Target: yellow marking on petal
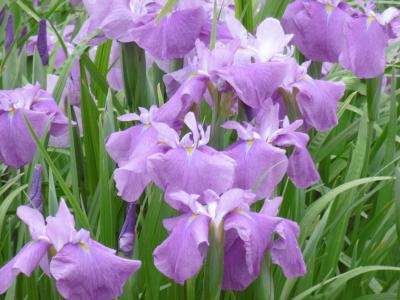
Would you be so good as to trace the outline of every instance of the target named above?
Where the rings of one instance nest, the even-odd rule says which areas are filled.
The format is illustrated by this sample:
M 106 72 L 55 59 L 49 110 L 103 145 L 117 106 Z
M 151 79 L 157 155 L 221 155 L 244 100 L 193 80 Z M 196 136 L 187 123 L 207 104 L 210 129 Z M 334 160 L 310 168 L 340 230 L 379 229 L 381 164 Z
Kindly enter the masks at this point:
M 189 219 L 189 224 L 195 220 L 199 215 L 200 214 L 193 214 Z
M 369 16 L 367 20 L 367 23 L 369 27 L 372 23 L 372 22 L 376 20 L 377 19 L 373 16 Z
M 248 216 L 247 215 L 246 212 L 242 210 L 238 209 L 234 210 L 233 211 L 233 212 L 238 213 L 244 215 Z
M 49 248 L 49 252 L 51 256 L 55 256 L 57 253 L 56 249 L 52 246 Z
M 331 3 L 327 3 L 326 6 L 326 11 L 329 16 L 332 12 L 334 8 L 334 7 Z
M 189 75 L 189 79 L 191 79 L 197 76 L 197 73 L 195 72 L 193 72 Z
M 28 244 L 28 247 L 30 247 L 36 243 L 36 242 L 37 241 L 33 240 L 29 242 L 31 243 Z
M 250 149 L 254 142 L 254 139 L 251 139 L 247 141 L 246 144 L 246 150 L 248 151 Z
M 297 81 L 304 81 L 309 80 L 309 77 L 307 75 L 303 75 L 299 77 L 298 76 Z
M 34 98 L 32 101 L 32 103 L 35 103 L 43 100 L 43 98 Z
M 193 147 L 188 147 L 187 146 L 186 151 L 188 154 L 188 155 L 192 155 L 193 151 Z
M 9 112 L 10 119 L 12 119 L 13 118 L 16 111 L 13 107 Z
M 80 243 L 78 245 L 84 250 L 88 252 L 90 252 L 89 247 L 88 249 L 87 245 L 82 242 L 78 242 Z
M 145 129 L 149 129 L 147 128 L 151 127 L 151 124 L 144 124 L 143 127 Z

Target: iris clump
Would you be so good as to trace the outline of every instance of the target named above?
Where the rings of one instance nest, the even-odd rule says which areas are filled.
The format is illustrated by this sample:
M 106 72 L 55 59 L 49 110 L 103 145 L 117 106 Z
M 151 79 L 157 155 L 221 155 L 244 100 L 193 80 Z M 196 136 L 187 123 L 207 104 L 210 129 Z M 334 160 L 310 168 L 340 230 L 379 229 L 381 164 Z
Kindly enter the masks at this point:
M 396 298 L 399 289 L 398 224 L 398 84 L 400 10 L 371 1 L 351 3 L 341 0 L 284 0 L 278 5 L 274 1 L 214 0 L 113 0 L 45 1 L 6 3 L 0 13 L 0 25 L 5 31 L 0 37 L 3 48 L 0 61 L 0 297 L 23 299 L 191 299 L 337 299 Z

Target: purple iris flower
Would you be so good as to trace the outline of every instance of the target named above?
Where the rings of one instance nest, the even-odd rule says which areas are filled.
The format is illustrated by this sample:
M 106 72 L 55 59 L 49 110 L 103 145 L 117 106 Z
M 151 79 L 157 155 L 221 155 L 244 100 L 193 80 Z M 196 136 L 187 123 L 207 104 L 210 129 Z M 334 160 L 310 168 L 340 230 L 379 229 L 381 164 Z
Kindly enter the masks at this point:
M 189 112 L 184 118 L 184 122 L 190 130 L 179 142 L 179 136 L 175 130 L 166 127 L 161 134 L 162 138 L 161 142 L 169 145 L 171 149 L 164 153 L 160 152 L 149 157 L 147 162 L 148 170 L 153 181 L 161 188 L 165 191 L 166 196 L 173 192 L 182 190 L 189 193 L 199 194 L 209 187 L 218 193 L 221 193 L 230 188 L 233 182 L 235 163 L 230 157 L 208 146 L 210 135 L 210 126 L 204 131 L 203 127 L 197 123 L 193 112 Z
M 159 132 L 160 127 L 167 126 L 154 120 L 157 114 L 157 106 L 152 106 L 149 111 L 143 108 L 139 108 L 141 114 L 127 114 L 118 118 L 122 121 L 140 121 L 141 123 L 123 131 L 113 133 L 107 138 L 106 147 L 108 153 L 119 166 L 115 171 L 114 176 L 118 191 L 118 195 L 126 201 L 131 202 L 137 201 L 147 185 L 151 182 L 151 177 L 147 168 L 147 161 L 150 156 L 156 153 L 163 153 L 167 145 L 160 143 Z
M 173 9 L 170 13 L 159 20 L 157 18 L 162 8 L 166 2 L 165 0 L 132 0 L 94 1 L 84 0 L 83 3 L 90 16 L 88 27 L 88 33 L 98 28 L 102 30 L 106 37 L 115 40 L 122 42 L 135 42 L 157 59 L 164 60 L 183 57 L 194 48 L 196 39 L 200 36 L 202 29 L 208 22 L 208 17 L 207 12 L 203 9 L 202 4 L 193 3 L 193 1 L 180 1 Z
M 352 15 L 345 25 L 343 30 L 344 42 L 343 50 L 339 58 L 339 63 L 345 68 L 352 71 L 358 78 L 372 78 L 383 74 L 386 66 L 386 51 L 388 46 L 389 40 L 396 37 L 391 29 L 391 24 L 394 19 L 400 15 L 398 10 L 396 14 L 378 14 L 373 11 L 374 6 L 374 2 L 369 2 L 369 5 L 363 6 L 365 13 L 357 13 Z M 363 2 L 357 1 L 361 4 Z
M 24 120 L 24 115 L 28 120 L 39 137 L 43 136 L 48 125 L 50 125 L 50 135 L 55 136 L 60 136 L 68 130 L 68 120 L 65 115 L 61 113 L 56 103 L 50 94 L 41 89 L 39 85 L 28 85 L 14 90 L 0 90 L 0 135 L 2 138 L 2 143 L 0 143 L 0 161 L 14 168 L 19 168 L 29 163 L 33 160 L 36 149 L 36 145 Z
M 336 63 L 342 50 L 344 45 L 343 26 L 350 17 L 348 13 L 342 8 L 345 4 L 342 0 L 297 0 L 289 4 L 281 21 L 286 32 L 294 34 L 293 42 L 306 57 L 315 61 L 319 61 Z
M 399 17 L 399 11 L 391 7 L 381 15 L 373 11 L 374 4 L 371 0 L 368 5 L 364 5 L 362 0 L 356 1 L 364 8 L 364 13 L 354 9 L 341 0 L 297 0 L 288 6 L 282 20 L 282 24 L 286 32 L 294 34 L 293 42 L 307 58 L 317 61 L 339 63 L 345 68 L 352 71 L 358 78 L 370 78 L 378 76 L 384 73 L 386 61 L 386 50 L 390 39 L 395 38 L 395 33 L 393 29 L 394 23 Z
M 317 182 L 320 178 L 309 153 L 307 149 L 307 144 L 309 139 L 308 135 L 302 132 L 295 131 L 301 127 L 303 122 L 299 120 L 289 124 L 287 118 L 280 122 L 279 115 L 279 104 L 273 105 L 271 99 L 266 102 L 265 109 L 260 111 L 255 121 L 255 125 L 246 122 L 244 126 L 237 122 L 233 121 L 226 122 L 223 127 L 229 129 L 234 129 L 238 132 L 239 141 L 230 146 L 225 152 L 236 161 L 235 178 L 233 187 L 245 189 L 252 189 L 256 194 L 258 199 L 269 197 L 278 183 L 280 182 L 287 171 L 289 177 L 298 188 L 305 188 Z M 279 148 L 293 147 L 294 150 L 289 159 L 286 158 L 285 151 Z
M 240 21 L 233 16 L 228 16 L 226 19 L 227 26 L 233 38 L 240 40 L 240 46 L 241 46 L 235 54 L 235 64 L 241 63 L 260 62 L 266 62 L 270 60 L 275 56 L 282 55 L 293 36 L 292 34 L 286 35 L 278 19 L 270 18 L 266 19 L 258 25 L 255 35 L 250 34 Z
M 20 206 L 17 211 L 18 217 L 28 225 L 32 240 L 23 247 L 16 256 L 0 269 L 0 293 L 4 293 L 10 287 L 18 274 L 22 273 L 28 277 L 39 264 L 47 274 L 55 279 L 57 289 L 63 297 L 71 300 L 86 299 L 94 300 L 101 299 L 105 300 L 115 298 L 122 294 L 124 284 L 129 278 L 140 266 L 140 261 L 130 260 L 116 256 L 114 250 L 106 247 L 91 239 L 89 232 L 83 229 L 76 231 L 74 218 L 63 200 L 61 200 L 57 214 L 53 217 L 49 217 L 45 220 L 39 211 L 28 206 Z M 50 249 L 56 253 L 50 260 L 49 265 L 47 253 Z
M 307 128 L 312 127 L 319 131 L 326 131 L 336 126 L 338 121 L 336 113 L 339 101 L 343 97 L 345 90 L 345 85 L 341 82 L 337 82 L 321 80 L 316 80 L 307 74 L 307 70 L 311 62 L 306 62 L 299 66 L 295 60 L 291 58 L 287 60 L 287 65 L 292 65 L 289 69 L 291 70 L 282 87 L 285 92 L 282 93 L 285 99 L 284 103 L 288 112 L 291 106 L 294 111 L 298 110 L 300 114 L 296 118 L 303 118 Z M 277 95 L 276 93 L 273 98 Z
M 256 199 L 255 194 L 239 189 L 231 189 L 220 195 L 211 190 L 206 190 L 201 196 L 194 194 L 188 194 L 182 191 L 169 195 L 168 200 L 171 206 L 181 211 L 183 214 L 174 218 L 164 220 L 164 226 L 170 233 L 167 239 L 153 251 L 154 262 L 159 271 L 181 285 L 199 272 L 206 258 L 209 244 L 209 229 L 212 222 L 214 230 L 224 229 L 224 270 L 223 289 L 228 290 L 243 290 L 259 276 L 261 262 L 267 251 L 271 251 L 273 263 L 280 265 L 288 279 L 303 275 L 306 271 L 306 267 L 296 239 L 299 233 L 299 228 L 296 223 L 276 216 L 281 201 L 280 197 L 271 201 L 266 200 L 264 207 L 260 213 L 252 212 L 249 207 Z M 280 239 L 273 240 L 274 232 Z
M 194 104 L 199 105 L 203 95 L 209 104 L 212 104 L 207 92 L 207 86 L 210 81 L 216 83 L 218 79 L 216 75 L 216 71 L 228 65 L 232 64 L 235 52 L 239 48 L 239 43 L 235 41 L 226 43 L 217 42 L 215 49 L 211 50 L 204 44 L 199 39 L 196 43 L 196 56 L 188 60 L 186 66 L 182 69 L 164 76 L 164 81 L 166 85 L 168 94 L 170 98 L 160 109 L 158 116 L 160 120 L 174 127 L 179 127 L 177 123 L 181 123 L 181 119 L 187 114 Z

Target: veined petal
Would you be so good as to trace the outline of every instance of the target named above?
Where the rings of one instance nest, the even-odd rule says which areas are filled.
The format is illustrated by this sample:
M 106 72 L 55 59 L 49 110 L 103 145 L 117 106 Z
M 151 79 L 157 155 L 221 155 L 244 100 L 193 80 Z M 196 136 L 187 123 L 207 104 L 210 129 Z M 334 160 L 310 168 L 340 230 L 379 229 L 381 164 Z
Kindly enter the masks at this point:
M 140 261 L 130 260 L 119 257 L 115 255 L 115 251 L 89 239 L 86 243 L 72 244 L 66 244 L 53 258 L 50 264 L 50 272 L 55 279 L 57 288 L 61 295 L 66 298 L 72 300 L 78 300 L 82 299 L 93 300 L 106 300 L 115 298 L 121 295 L 123 291 L 123 286 L 129 278 L 141 265 Z
M 368 16 L 364 16 L 360 17 L 354 17 L 349 20 L 344 28 L 345 45 L 339 59 L 340 63 L 347 69 L 351 70 L 358 78 L 374 78 L 384 73 L 386 64 L 386 50 L 389 38 L 383 26 L 381 26 L 375 19 L 370 22 Z
M 226 154 L 235 160 L 236 164 L 233 187 L 244 189 L 249 189 L 255 191 L 258 199 L 264 198 L 270 196 L 276 186 L 282 179 L 286 172 L 288 165 L 288 161 L 285 154 L 285 151 L 270 145 L 262 140 L 256 139 L 253 141 L 239 141 L 225 151 Z
M 19 109 L 12 113 L 5 112 L 0 111 L 0 136 L 2 137 L 2 141 L 0 144 L 0 156 L 2 157 L 5 164 L 15 168 L 19 168 L 31 162 L 34 157 L 36 149 L 36 145 L 25 122 L 23 115 L 28 119 L 36 133 L 40 138 L 44 133 L 46 128 L 49 123 L 50 119 L 45 113 L 39 112 L 35 112 L 23 109 Z
M 306 266 L 299 246 L 297 241 L 297 237 L 299 234 L 299 228 L 297 224 L 289 220 L 283 219 L 279 219 L 281 220 L 274 230 L 280 237 L 278 240 L 274 240 L 272 243 L 271 254 L 272 252 L 272 261 L 280 266 L 283 270 L 285 276 L 289 279 L 304 275 L 306 272 Z
M 13 282 L 19 273 L 22 273 L 27 276 L 30 276 L 33 271 L 39 264 L 43 257 L 45 256 L 50 245 L 49 243 L 42 241 L 32 241 L 27 244 L 20 250 L 16 256 L 0 269 L 0 294 L 4 293 L 8 289 L 10 288 Z
M 135 42 L 157 59 L 164 60 L 179 58 L 185 55 L 195 47 L 195 41 L 200 35 L 202 27 L 207 23 L 207 14 L 201 6 L 196 8 L 191 8 L 173 12 L 169 15 L 165 16 L 156 24 L 156 14 L 153 18 L 149 15 L 142 18 L 136 23 L 133 34 Z
M 294 150 L 289 159 L 288 172 L 289 177 L 298 188 L 306 188 L 319 181 L 320 177 L 317 171 L 311 156 L 306 147 L 309 139 L 308 135 L 304 133 L 291 130 L 290 127 L 281 130 L 279 134 L 276 135 L 272 141 L 274 145 L 282 147 L 287 147 L 294 146 Z M 295 123 L 291 123 L 295 125 Z
M 288 65 L 283 62 L 270 62 L 266 63 L 256 63 L 235 65 L 221 69 L 217 73 L 219 77 L 226 81 L 232 86 L 236 93 L 243 102 L 253 108 L 258 108 L 262 106 L 263 101 L 271 97 L 272 95 L 283 82 L 287 74 Z
M 335 7 L 329 4 L 323 4 L 316 1 L 298 0 L 288 5 L 281 22 L 283 27 L 287 33 L 294 34 L 293 41 L 294 45 L 309 59 L 316 61 L 330 62 L 334 63 L 338 62 L 339 56 L 344 46 L 344 38 L 343 29 L 346 22 L 350 17 L 346 12 L 339 7 Z
M 278 221 L 274 219 L 256 213 L 237 210 L 226 216 L 224 221 L 225 239 L 224 273 L 223 286 L 223 290 L 243 290 L 249 286 L 259 275 L 261 262 L 264 256 L 266 249 L 272 238 L 273 231 Z
M 302 80 L 295 83 L 294 85 L 297 90 L 296 98 L 299 108 L 306 123 L 320 131 L 325 131 L 334 127 L 338 123 L 336 112 L 339 100 L 344 96 L 345 86 L 342 82 L 335 82 L 309 79 L 311 80 Z
M 75 229 L 75 221 L 73 216 L 70 212 L 63 198 L 60 202 L 58 210 L 55 217 L 51 216 L 46 218 L 47 225 L 46 229 L 46 233 L 56 251 L 60 251 L 65 245 L 73 240 L 77 233 Z
M 211 189 L 218 193 L 222 193 L 232 185 L 233 179 L 235 162 L 229 157 L 207 146 L 203 146 L 196 149 L 186 149 L 179 147 L 171 150 L 164 154 L 157 154 L 148 158 L 148 167 L 150 175 L 154 182 L 164 190 L 167 194 L 178 191 L 184 191 L 191 194 L 200 194 L 207 189 Z
M 168 238 L 160 245 L 156 248 L 153 254 L 154 258 L 154 263 L 158 270 L 168 277 L 172 279 L 179 284 L 183 284 L 185 280 L 189 279 L 195 275 L 201 268 L 204 262 L 207 253 L 208 243 L 209 218 L 203 215 L 184 214 L 186 217 L 179 218 L 179 222 L 175 224 Z
M 45 234 L 45 223 L 44 218 L 40 211 L 37 209 L 32 208 L 28 206 L 19 206 L 17 210 L 17 214 L 20 219 L 27 225 L 28 225 L 31 237 L 35 240 L 39 239 L 39 237 Z

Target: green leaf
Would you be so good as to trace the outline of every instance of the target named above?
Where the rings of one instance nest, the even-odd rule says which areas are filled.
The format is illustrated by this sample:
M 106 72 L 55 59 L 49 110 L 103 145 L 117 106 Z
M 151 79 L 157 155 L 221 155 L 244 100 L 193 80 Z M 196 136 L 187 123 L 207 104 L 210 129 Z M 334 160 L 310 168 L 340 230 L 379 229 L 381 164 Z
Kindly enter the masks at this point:
M 369 177 L 355 180 L 345 183 L 331 190 L 313 203 L 307 210 L 305 215 L 300 224 L 302 231 L 302 236 L 306 237 L 310 235 L 313 229 L 313 224 L 317 219 L 322 212 L 331 202 L 335 200 L 337 196 L 346 191 L 358 186 L 371 183 L 373 182 L 389 180 L 393 180 L 393 177 Z
M 24 116 L 25 121 L 32 136 L 41 154 L 49 166 L 57 180 L 61 188 L 65 194 L 67 201 L 74 211 L 76 217 L 79 224 L 86 228 L 90 231 L 90 225 L 87 217 L 85 212 L 81 208 L 78 201 L 74 196 L 68 187 L 59 171 L 47 152 L 45 148 L 39 139 L 26 116 Z
M 364 267 L 359 267 L 357 268 L 329 279 L 316 285 L 291 299 L 294 300 L 299 300 L 304 299 L 311 294 L 324 286 L 331 283 L 336 286 L 340 286 L 345 284 L 351 279 L 358 276 L 369 272 L 382 271 L 389 271 L 400 272 L 400 267 L 380 266 L 366 266 Z
M 165 15 L 167 15 L 174 7 L 177 4 L 178 0 L 168 0 L 166 4 L 164 6 L 155 20 L 155 24 L 157 25 Z

